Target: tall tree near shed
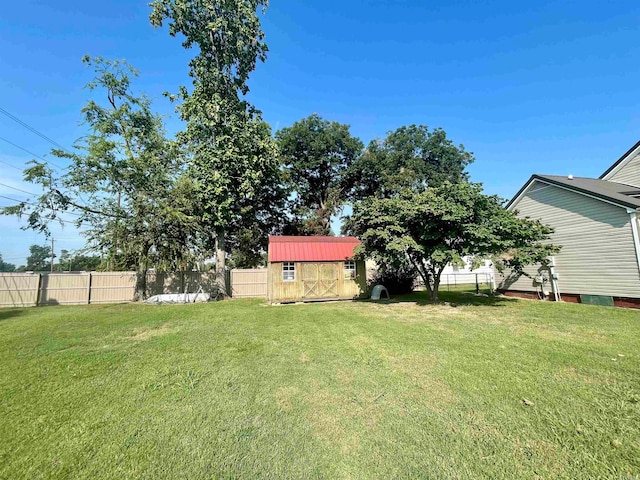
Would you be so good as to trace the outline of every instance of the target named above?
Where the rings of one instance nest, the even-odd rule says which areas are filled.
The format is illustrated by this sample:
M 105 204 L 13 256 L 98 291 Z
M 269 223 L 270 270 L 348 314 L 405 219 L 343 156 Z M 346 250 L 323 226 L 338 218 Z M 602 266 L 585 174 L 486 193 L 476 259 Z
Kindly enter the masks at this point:
M 346 176 L 353 188 L 350 193 L 352 199 L 357 200 L 372 196 L 388 198 L 398 194 L 403 189 L 423 190 L 428 187 L 436 187 L 447 181 L 453 183 L 469 180 L 465 168 L 474 161 L 473 154 L 466 151 L 463 145 L 456 146 L 447 136 L 443 129 L 437 128 L 430 131 L 426 125 L 408 125 L 387 133 L 385 140 L 372 140 L 363 153 L 350 168 Z
M 348 193 L 352 187 L 345 176 L 351 166 L 362 151 L 363 145 L 359 139 L 350 134 L 348 125 L 327 121 L 315 113 L 308 117 L 296 122 L 290 127 L 284 128 L 277 132 L 276 136 L 283 165 L 287 170 L 295 196 L 293 207 L 294 214 L 299 217 L 302 233 L 328 235 L 331 230 L 331 218 L 348 198 Z
M 187 124 L 185 130 L 177 135 L 179 140 L 188 150 L 191 175 L 195 181 L 197 201 L 200 209 L 200 223 L 204 240 L 214 245 L 216 252 L 216 274 L 219 285 L 226 288 L 225 273 L 225 238 L 240 217 L 257 216 L 257 212 L 243 210 L 277 174 L 279 166 L 271 138 L 261 119 L 260 112 L 243 98 L 249 91 L 248 80 L 258 61 L 265 61 L 267 49 L 257 10 L 267 8 L 267 0 L 153 0 L 150 18 L 152 25 L 160 28 L 166 20 L 170 36 L 184 35 L 182 44 L 187 50 L 197 46 L 197 53 L 189 63 L 189 74 L 192 79 L 192 88 L 180 86 L 177 96 L 170 95 L 170 99 L 179 101 L 178 111 Z M 215 232 L 214 240 L 206 232 Z

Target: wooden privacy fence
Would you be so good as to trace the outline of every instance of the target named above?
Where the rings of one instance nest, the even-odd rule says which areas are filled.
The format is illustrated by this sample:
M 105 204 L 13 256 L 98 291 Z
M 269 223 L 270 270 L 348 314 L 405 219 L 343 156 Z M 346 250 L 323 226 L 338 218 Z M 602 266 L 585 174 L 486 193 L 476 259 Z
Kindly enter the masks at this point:
M 0 273 L 0 307 L 13 307 L 47 305 L 74 305 L 94 303 L 115 303 L 132 301 L 135 293 L 135 272 L 71 272 L 69 273 Z M 147 284 L 148 295 L 207 292 L 211 291 L 215 282 L 215 274 L 206 272 L 179 272 L 175 273 L 148 273 Z M 267 287 L 266 269 L 235 269 L 230 272 L 230 285 L 233 297 L 266 297 Z
M 232 297 L 267 297 L 267 268 L 260 268 L 258 269 L 235 269 L 231 270 L 231 293 Z

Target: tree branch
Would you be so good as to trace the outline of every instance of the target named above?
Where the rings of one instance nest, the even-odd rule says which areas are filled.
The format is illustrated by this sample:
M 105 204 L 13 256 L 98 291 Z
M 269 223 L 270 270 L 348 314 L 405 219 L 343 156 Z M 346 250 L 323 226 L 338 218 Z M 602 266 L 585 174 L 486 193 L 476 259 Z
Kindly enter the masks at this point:
M 126 218 L 122 216 L 93 209 L 89 207 L 75 203 L 66 196 L 62 194 L 59 190 L 55 189 L 53 191 L 62 198 L 65 203 L 70 205 L 76 208 L 86 212 L 104 216 L 112 218 Z

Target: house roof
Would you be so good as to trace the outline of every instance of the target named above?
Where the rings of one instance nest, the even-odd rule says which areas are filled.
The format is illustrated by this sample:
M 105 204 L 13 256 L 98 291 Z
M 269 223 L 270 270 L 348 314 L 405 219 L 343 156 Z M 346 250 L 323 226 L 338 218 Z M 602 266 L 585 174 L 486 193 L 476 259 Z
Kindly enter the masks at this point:
M 534 181 L 538 180 L 544 183 L 558 186 L 591 196 L 624 207 L 636 209 L 640 207 L 640 188 L 620 183 L 605 180 L 582 177 L 574 177 L 571 179 L 565 176 L 543 175 L 534 174 L 506 206 L 508 208 L 515 204 L 521 196 Z M 639 198 L 633 197 L 637 195 Z
M 614 163 L 598 178 L 605 179 L 608 175 L 613 173 L 617 168 L 623 164 L 626 164 L 631 158 L 636 150 L 640 149 L 640 140 L 626 152 Z
M 353 249 L 361 243 L 356 237 L 303 236 L 269 236 L 269 245 L 268 250 L 269 262 L 296 261 L 341 261 L 353 259 Z

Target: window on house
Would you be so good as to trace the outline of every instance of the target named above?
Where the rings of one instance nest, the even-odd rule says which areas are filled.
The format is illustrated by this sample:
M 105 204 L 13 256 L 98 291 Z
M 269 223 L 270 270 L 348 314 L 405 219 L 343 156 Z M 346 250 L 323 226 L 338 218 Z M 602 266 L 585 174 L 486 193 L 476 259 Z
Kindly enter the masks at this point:
M 344 264 L 343 270 L 345 279 L 355 279 L 356 277 L 356 262 L 354 261 L 345 261 Z
M 282 265 L 282 280 L 285 281 L 295 281 L 295 263 L 293 262 L 284 262 Z

